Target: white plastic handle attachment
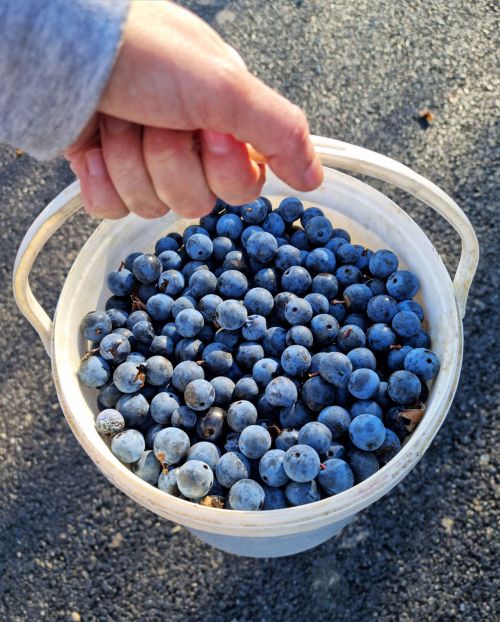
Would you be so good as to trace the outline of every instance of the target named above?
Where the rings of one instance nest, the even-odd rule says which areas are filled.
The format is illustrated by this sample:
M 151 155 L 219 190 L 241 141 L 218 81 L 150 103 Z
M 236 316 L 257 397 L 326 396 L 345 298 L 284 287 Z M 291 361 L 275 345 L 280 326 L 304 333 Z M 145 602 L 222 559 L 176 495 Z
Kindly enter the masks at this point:
M 80 184 L 77 180 L 59 194 L 38 216 L 27 231 L 18 250 L 13 271 L 13 291 L 16 302 L 21 312 L 37 332 L 50 358 L 51 355 L 51 345 L 52 321 L 33 295 L 29 283 L 29 274 L 38 255 L 45 244 L 67 219 L 71 217 L 82 205 L 80 194 Z
M 419 199 L 448 221 L 461 238 L 462 250 L 460 259 L 453 282 L 456 299 L 461 318 L 465 315 L 467 297 L 477 268 L 479 257 L 479 244 L 473 228 L 468 218 L 456 203 L 443 191 L 433 183 L 397 161 L 369 150 L 336 140 L 312 136 L 316 150 L 324 165 L 366 175 L 388 182 L 397 187 L 406 191 Z

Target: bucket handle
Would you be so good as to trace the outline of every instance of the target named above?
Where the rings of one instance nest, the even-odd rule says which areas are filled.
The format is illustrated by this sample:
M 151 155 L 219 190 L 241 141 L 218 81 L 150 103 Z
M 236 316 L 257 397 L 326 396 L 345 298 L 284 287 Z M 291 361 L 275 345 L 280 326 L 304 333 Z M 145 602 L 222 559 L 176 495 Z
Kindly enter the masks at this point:
M 21 312 L 38 334 L 50 358 L 51 354 L 51 343 L 52 321 L 36 299 L 33 294 L 29 284 L 29 276 L 33 265 L 38 255 L 46 243 L 57 230 L 75 213 L 82 207 L 79 181 L 75 181 L 52 200 L 42 211 L 30 226 L 21 243 L 17 253 L 13 271 L 13 291 L 15 300 Z
M 468 294 L 476 271 L 479 259 L 479 244 L 473 228 L 468 218 L 458 205 L 442 189 L 404 165 L 390 158 L 369 150 L 336 140 L 314 136 L 312 138 L 317 152 L 325 166 L 342 169 L 352 172 L 366 175 L 390 183 L 397 188 L 405 190 L 426 204 L 447 221 L 460 236 L 462 245 L 462 252 L 453 282 L 456 301 L 461 318 L 465 315 Z
M 462 253 L 453 283 L 456 298 L 461 318 L 465 313 L 467 297 L 477 267 L 479 256 L 479 245 L 474 231 L 468 218 L 455 202 L 434 184 L 405 166 L 392 159 L 369 150 L 336 140 L 312 136 L 316 150 L 324 165 L 367 175 L 388 182 L 397 187 L 405 190 L 428 205 L 449 222 L 462 239 Z M 13 291 L 15 300 L 21 312 L 38 334 L 49 356 L 51 355 L 51 341 L 52 321 L 34 296 L 29 285 L 29 275 L 36 258 L 47 241 L 70 217 L 82 207 L 79 181 L 75 181 L 64 190 L 39 214 L 26 233 L 18 250 L 13 271 Z

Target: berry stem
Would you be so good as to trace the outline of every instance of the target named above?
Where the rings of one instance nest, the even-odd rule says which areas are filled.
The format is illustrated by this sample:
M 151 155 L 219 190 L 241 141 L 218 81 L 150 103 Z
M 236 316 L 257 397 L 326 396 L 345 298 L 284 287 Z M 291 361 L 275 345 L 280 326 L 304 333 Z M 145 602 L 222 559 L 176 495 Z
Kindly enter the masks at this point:
M 86 360 L 92 356 L 97 354 L 100 352 L 100 348 L 95 348 L 86 352 L 83 356 L 81 360 L 82 362 Z
M 135 292 L 131 294 L 132 307 L 132 311 L 141 310 L 146 310 L 146 306 L 140 299 Z

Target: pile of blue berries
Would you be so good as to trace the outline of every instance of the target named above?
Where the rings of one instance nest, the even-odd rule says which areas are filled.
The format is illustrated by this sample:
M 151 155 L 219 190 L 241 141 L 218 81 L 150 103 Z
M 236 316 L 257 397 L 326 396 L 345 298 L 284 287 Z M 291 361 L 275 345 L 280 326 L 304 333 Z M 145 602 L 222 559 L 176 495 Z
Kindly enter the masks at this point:
M 370 476 L 395 456 L 421 417 L 428 394 L 427 383 L 439 373 L 439 359 L 430 349 L 430 338 L 423 328 L 424 312 L 414 299 L 420 286 L 417 276 L 399 267 L 397 256 L 389 250 L 372 251 L 352 242 L 347 231 L 335 228 L 319 207 L 305 207 L 297 198 L 285 198 L 275 210 L 265 197 L 248 204 L 234 207 L 218 201 L 213 211 L 180 234 L 172 232 L 156 241 L 155 254 L 131 253 L 106 281 L 112 294 L 104 310 L 87 313 L 80 326 L 84 337 L 92 343 L 77 372 L 85 386 L 99 389 L 96 429 L 110 441 L 112 453 L 139 477 L 167 493 L 208 506 L 241 510 L 270 510 L 309 503 L 341 492 Z

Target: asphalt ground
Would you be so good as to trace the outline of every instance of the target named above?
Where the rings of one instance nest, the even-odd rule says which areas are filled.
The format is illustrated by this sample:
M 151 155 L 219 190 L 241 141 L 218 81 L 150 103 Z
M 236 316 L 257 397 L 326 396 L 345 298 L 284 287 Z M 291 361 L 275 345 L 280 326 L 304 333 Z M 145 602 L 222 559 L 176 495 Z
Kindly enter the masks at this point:
M 9 285 L 15 253 L 26 229 L 45 204 L 74 178 L 64 162 L 39 163 L 7 146 L 0 148 L 0 549 L 0 621 L 41 621 L 293 622 L 307 620 L 408 622 L 489 621 L 499 619 L 498 518 L 499 375 L 498 371 L 499 283 L 498 208 L 498 56 L 495 38 L 499 23 L 494 2 L 457 0 L 441 2 L 337 1 L 213 1 L 187 3 L 217 28 L 242 54 L 253 71 L 307 110 L 313 132 L 358 144 L 396 158 L 428 177 L 456 199 L 472 221 L 481 244 L 481 262 L 471 292 L 465 323 L 466 347 L 460 387 L 446 422 L 418 466 L 393 492 L 365 511 L 338 537 L 313 550 L 291 558 L 263 560 L 237 558 L 209 548 L 181 529 L 136 505 L 108 483 L 79 447 L 63 418 L 52 383 L 49 362 L 35 334 L 16 310 Z M 49 309 L 53 309 L 67 269 L 94 225 L 80 214 L 52 239 L 38 261 L 33 280 L 35 293 Z M 426 231 L 453 272 L 459 256 L 459 241 L 446 224 L 405 195 L 392 193 Z M 432 110 L 434 122 L 425 130 L 415 116 L 423 107 Z

